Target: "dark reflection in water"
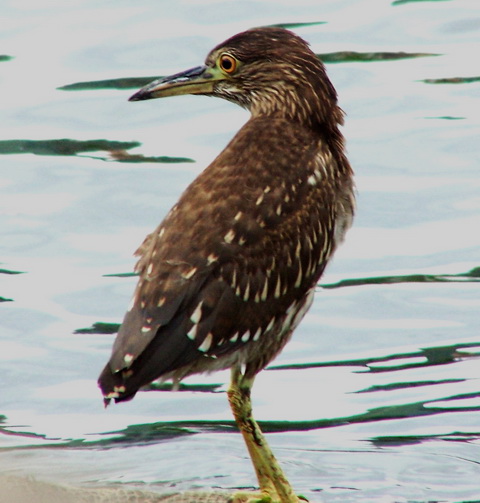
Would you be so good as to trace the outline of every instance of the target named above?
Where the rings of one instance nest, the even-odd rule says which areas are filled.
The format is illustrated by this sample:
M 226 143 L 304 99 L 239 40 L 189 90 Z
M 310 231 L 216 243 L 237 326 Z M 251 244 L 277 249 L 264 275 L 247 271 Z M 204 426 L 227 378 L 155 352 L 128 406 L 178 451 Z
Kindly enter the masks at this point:
M 278 27 L 292 30 L 296 28 L 306 27 L 319 25 L 326 24 L 326 22 L 324 21 L 316 21 L 314 22 L 308 22 L 286 23 L 281 23 L 266 25 L 264 26 L 274 27 Z
M 426 367 L 451 363 L 461 358 L 477 357 L 480 356 L 480 352 L 468 351 L 459 351 L 462 349 L 480 347 L 480 342 L 478 343 L 460 343 L 452 345 L 426 348 L 415 352 L 403 353 L 381 357 L 375 357 L 334 362 L 305 363 L 286 365 L 280 365 L 269 367 L 269 370 L 300 369 L 314 368 L 336 366 L 354 366 L 365 367 L 368 372 L 380 373 L 381 372 L 389 372 L 421 367 Z M 395 363 L 398 360 L 402 360 L 400 364 Z M 412 358 L 412 362 L 404 361 Z M 424 361 L 418 362 L 421 357 Z M 370 367 L 373 363 L 376 367 Z M 382 366 L 376 365 L 381 362 Z
M 113 334 L 117 332 L 120 326 L 120 323 L 115 323 L 95 322 L 91 327 L 85 328 L 80 328 L 75 330 L 73 334 Z
M 440 2 L 451 1 L 449 0 L 395 0 L 392 2 L 392 6 L 399 5 L 401 5 L 410 3 L 429 2 Z
M 428 53 L 418 53 L 396 52 L 368 52 L 368 53 L 352 51 L 339 51 L 339 52 L 316 54 L 324 63 L 341 63 L 364 62 L 372 62 L 391 61 L 425 57 L 440 56 L 440 54 Z
M 57 88 L 58 90 L 67 91 L 81 91 L 92 90 L 113 89 L 120 90 L 140 88 L 161 77 L 162 76 L 151 76 L 149 77 L 130 77 L 92 81 L 79 82 L 65 85 Z
M 417 274 L 375 277 L 352 279 L 345 279 L 333 284 L 321 284 L 322 288 L 335 288 L 349 286 L 355 286 L 375 284 L 415 283 L 436 282 L 480 282 L 480 267 L 476 267 L 465 273 L 453 274 Z
M 17 271 L 6 269 L 0 268 L 0 274 L 12 275 L 16 275 L 23 274 L 25 273 L 21 271 Z M 0 296 L 0 302 L 12 302 L 13 300 L 12 298 L 8 298 L 6 297 Z
M 84 152 L 99 151 L 108 151 L 127 150 L 139 146 L 140 142 L 120 142 L 103 139 L 99 139 L 84 141 L 69 139 L 35 140 L 18 139 L 4 140 L 0 141 L 0 154 L 21 154 L 50 155 L 70 156 L 79 154 Z
M 452 77 L 448 78 L 428 79 L 424 79 L 420 81 L 429 84 L 462 84 L 469 83 L 480 82 L 480 77 L 476 76 L 477 77 Z
M 259 421 L 265 433 L 304 431 L 335 427 L 350 424 L 376 422 L 397 419 L 403 419 L 459 412 L 480 412 L 480 405 L 466 406 L 450 405 L 446 402 L 456 402 L 480 397 L 480 392 L 461 393 L 434 399 L 427 399 L 415 402 L 376 407 L 359 414 L 343 417 L 302 421 Z M 141 424 L 133 424 L 122 430 L 106 432 L 100 435 L 107 437 L 98 440 L 76 439 L 53 443 L 52 446 L 59 448 L 72 448 L 109 447 L 123 445 L 153 443 L 187 435 L 212 432 L 220 433 L 237 432 L 235 422 L 227 420 L 194 420 L 192 421 L 176 421 Z M 268 367 L 267 371 L 298 370 L 324 367 L 364 367 L 366 372 L 396 372 L 417 367 L 429 367 L 449 364 L 460 359 L 479 358 L 480 352 L 472 350 L 480 347 L 480 343 L 460 343 L 456 345 L 425 348 L 417 352 L 398 354 L 382 357 L 330 362 L 304 363 L 293 365 L 280 365 Z M 457 431 L 450 434 L 414 435 L 410 434 L 384 437 L 378 436 L 370 440 L 375 444 L 394 442 L 396 444 L 418 442 L 438 438 L 463 441 L 478 438 L 479 433 Z M 426 387 L 465 382 L 467 378 L 461 379 L 437 379 L 406 382 L 391 382 L 385 385 L 376 385 L 355 392 L 361 394 L 412 388 Z M 180 391 L 212 393 L 222 392 L 222 384 L 181 384 Z M 0 431 L 6 434 L 46 439 L 45 435 L 38 435 L 32 432 L 19 434 L 6 425 L 8 419 L 4 416 L 0 416 Z M 143 391 L 171 391 L 173 387 L 169 384 L 152 384 Z M 396 364 L 397 360 L 417 359 L 422 356 L 426 361 Z
M 194 162 L 192 158 L 182 157 L 156 156 L 145 156 L 138 154 L 133 155 L 128 153 L 127 150 L 141 146 L 141 142 L 124 142 L 102 139 L 88 140 L 84 141 L 68 139 L 34 140 L 14 139 L 0 141 L 0 155 L 13 154 L 25 154 L 61 156 L 74 156 L 88 152 L 92 152 L 103 151 L 108 152 L 109 156 L 87 156 L 89 157 L 101 160 L 134 163 L 148 162 L 163 163 L 175 163 Z

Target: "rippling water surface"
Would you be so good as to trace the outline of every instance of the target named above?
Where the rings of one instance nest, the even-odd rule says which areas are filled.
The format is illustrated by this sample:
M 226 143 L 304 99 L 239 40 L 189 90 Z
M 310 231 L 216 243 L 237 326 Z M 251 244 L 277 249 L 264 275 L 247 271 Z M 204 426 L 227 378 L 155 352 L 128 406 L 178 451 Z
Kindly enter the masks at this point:
M 2 234 L 0 245 L 0 472 L 9 475 L 33 475 L 36 479 L 82 487 L 134 487 L 152 491 L 253 487 L 255 480 L 242 440 L 234 428 L 225 395 L 228 372 L 190 378 L 176 394 L 154 386 L 131 402 L 105 410 L 95 383 L 135 284 L 132 251 L 165 214 L 189 182 L 213 159 L 247 118 L 247 113 L 226 102 L 197 96 L 128 104 L 127 97 L 146 80 L 200 64 L 210 48 L 234 33 L 256 25 L 289 24 L 324 59 L 345 111 L 349 158 L 357 173 L 358 212 L 355 224 L 321 282 L 314 304 L 286 350 L 257 380 L 254 390 L 255 413 L 297 491 L 318 502 L 480 502 L 480 147 L 480 58 L 480 7 L 477 1 L 352 0 L 313 2 L 245 2 L 87 1 L 34 3 L 5 1 L 0 15 L 1 29 L 0 213 Z

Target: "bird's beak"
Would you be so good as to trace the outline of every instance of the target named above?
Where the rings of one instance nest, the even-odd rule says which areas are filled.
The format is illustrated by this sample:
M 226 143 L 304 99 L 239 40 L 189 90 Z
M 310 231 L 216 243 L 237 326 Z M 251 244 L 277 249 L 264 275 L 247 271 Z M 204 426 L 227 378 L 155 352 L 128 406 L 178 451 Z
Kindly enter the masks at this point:
M 212 94 L 215 83 L 226 78 L 224 74 L 218 69 L 205 66 L 199 66 L 174 75 L 162 78 L 154 81 L 142 88 L 129 98 L 129 101 L 137 101 L 165 97 L 189 94 Z

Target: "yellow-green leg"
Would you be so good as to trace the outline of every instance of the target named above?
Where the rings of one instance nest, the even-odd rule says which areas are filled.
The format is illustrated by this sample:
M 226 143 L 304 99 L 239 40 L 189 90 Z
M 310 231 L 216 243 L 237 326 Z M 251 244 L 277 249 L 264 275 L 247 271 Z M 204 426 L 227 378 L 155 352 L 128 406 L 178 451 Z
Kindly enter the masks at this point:
M 228 392 L 229 402 L 236 422 L 243 436 L 254 467 L 260 488 L 260 494 L 244 492 L 233 495 L 233 503 L 247 502 L 252 503 L 258 501 L 277 503 L 299 503 L 299 499 L 295 494 L 283 471 L 274 456 L 260 428 L 253 417 L 250 396 L 254 378 L 246 378 L 236 366 L 232 371 L 231 383 Z

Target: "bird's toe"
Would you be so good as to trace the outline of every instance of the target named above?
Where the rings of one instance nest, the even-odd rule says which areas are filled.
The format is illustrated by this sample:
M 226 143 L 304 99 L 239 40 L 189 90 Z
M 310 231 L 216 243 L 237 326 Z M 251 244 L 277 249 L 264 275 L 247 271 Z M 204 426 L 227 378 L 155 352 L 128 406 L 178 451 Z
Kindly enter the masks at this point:
M 293 500 L 288 502 L 281 499 L 277 494 L 273 495 L 268 494 L 264 492 L 242 491 L 233 494 L 231 498 L 229 498 L 228 503 L 304 503 L 309 501 L 303 496 L 295 496 Z

